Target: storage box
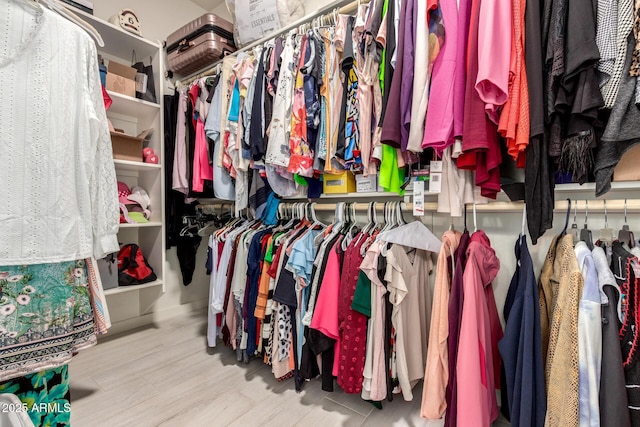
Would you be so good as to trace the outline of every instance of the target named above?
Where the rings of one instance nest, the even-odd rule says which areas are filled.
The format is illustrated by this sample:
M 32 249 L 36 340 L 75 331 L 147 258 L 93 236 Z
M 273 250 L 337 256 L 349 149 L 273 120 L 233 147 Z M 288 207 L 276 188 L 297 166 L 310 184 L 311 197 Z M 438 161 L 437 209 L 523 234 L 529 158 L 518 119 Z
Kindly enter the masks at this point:
M 640 164 L 640 145 L 636 145 L 626 151 L 617 165 L 614 170 L 613 177 L 613 181 L 633 181 L 640 180 L 640 169 L 637 164 Z
M 345 171 L 340 174 L 323 174 L 323 193 L 328 194 L 342 194 L 355 192 L 356 188 L 355 176 L 349 171 Z
M 114 159 L 133 161 L 142 162 L 143 158 L 143 144 L 144 138 L 136 137 L 118 132 L 110 132 L 111 136 L 113 155 Z
M 135 68 L 110 60 L 108 66 L 108 72 L 106 78 L 106 89 L 115 92 L 128 96 L 135 97 L 135 77 L 137 72 Z
M 372 174 L 371 174 L 366 177 L 361 174 L 355 176 L 356 184 L 356 192 L 361 193 L 378 192 L 377 180 L 377 176 Z

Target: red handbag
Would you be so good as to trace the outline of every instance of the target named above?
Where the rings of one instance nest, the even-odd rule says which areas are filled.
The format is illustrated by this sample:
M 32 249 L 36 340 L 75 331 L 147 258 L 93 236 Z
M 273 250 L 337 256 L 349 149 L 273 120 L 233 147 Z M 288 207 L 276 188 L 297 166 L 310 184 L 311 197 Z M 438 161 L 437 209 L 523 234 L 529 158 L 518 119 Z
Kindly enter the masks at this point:
M 144 256 L 138 245 L 134 244 L 125 244 L 120 250 L 118 254 L 118 283 L 121 286 L 136 285 L 152 282 L 158 279 L 156 275 Z

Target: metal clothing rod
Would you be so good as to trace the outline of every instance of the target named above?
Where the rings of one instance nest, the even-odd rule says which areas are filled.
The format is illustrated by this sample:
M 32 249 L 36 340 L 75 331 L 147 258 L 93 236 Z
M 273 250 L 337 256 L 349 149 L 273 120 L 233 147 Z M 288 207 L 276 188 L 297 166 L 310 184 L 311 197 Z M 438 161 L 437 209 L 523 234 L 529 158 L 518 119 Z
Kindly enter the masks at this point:
M 337 12 L 341 14 L 348 14 L 357 9 L 358 5 L 363 4 L 368 4 L 368 0 L 337 0 L 322 7 L 316 11 L 260 39 L 255 41 L 244 47 L 228 55 L 229 56 L 237 55 L 238 53 L 248 51 L 255 47 L 263 44 L 268 41 L 273 39 L 280 35 L 311 21 L 320 16 L 326 15 L 332 12 L 336 9 L 340 9 Z M 189 75 L 175 82 L 175 86 L 184 85 L 188 85 L 192 82 L 200 78 L 213 74 L 221 63 L 222 64 L 223 58 L 214 63 L 208 68 Z
M 605 200 L 589 200 L 588 207 L 590 213 L 596 212 L 603 213 L 606 208 L 607 213 L 623 213 L 625 210 L 625 203 L 627 211 L 632 212 L 640 212 L 640 200 L 630 200 L 621 199 L 619 200 L 607 200 L 605 205 Z M 524 202 L 506 202 L 491 202 L 484 204 L 477 204 L 476 207 L 477 212 L 515 213 L 522 214 Z M 337 203 L 319 203 L 314 206 L 316 211 L 334 211 Z M 444 216 L 450 216 L 446 213 L 437 214 L 437 203 L 433 202 L 429 202 L 425 204 L 425 213 L 432 213 Z M 577 205 L 578 214 L 584 213 L 586 205 L 584 199 L 572 199 L 572 204 Z M 565 201 L 557 201 L 554 207 L 554 211 L 559 212 L 566 212 L 568 203 Z M 355 202 L 355 209 L 366 211 L 369 207 L 369 202 Z M 402 211 L 412 212 L 414 203 L 397 202 L 401 204 Z M 385 202 L 376 202 L 376 209 L 383 212 Z M 295 203 L 286 201 L 288 208 Z M 299 203 L 306 203 L 302 201 Z
M 327 204 L 314 204 L 314 211 L 321 211 L 334 212 L 336 207 L 336 203 L 331 203 Z M 350 205 L 353 205 L 355 210 L 368 211 L 369 207 L 369 203 L 352 203 L 346 202 Z M 400 202 L 394 202 L 400 204 L 402 209 L 408 211 L 412 211 L 412 203 L 407 204 L 407 203 L 398 201 Z M 376 210 L 382 212 L 384 211 L 385 206 L 385 202 L 376 202 Z M 288 203 L 283 203 L 286 208 L 290 208 L 295 205 L 295 201 L 294 203 L 286 202 Z M 306 202 L 300 202 L 300 204 L 304 204 Z

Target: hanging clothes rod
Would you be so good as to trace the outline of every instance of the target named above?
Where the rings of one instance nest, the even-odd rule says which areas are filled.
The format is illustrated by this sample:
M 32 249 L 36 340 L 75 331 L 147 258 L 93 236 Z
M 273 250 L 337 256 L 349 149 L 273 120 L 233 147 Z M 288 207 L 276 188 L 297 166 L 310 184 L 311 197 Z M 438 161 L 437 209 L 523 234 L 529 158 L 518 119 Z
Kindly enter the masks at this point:
M 522 214 L 522 210 L 524 206 L 524 202 L 491 202 L 484 204 L 477 204 L 476 207 L 477 212 L 490 212 L 517 213 Z M 588 205 L 589 213 L 593 212 L 604 213 L 605 209 L 609 213 L 623 213 L 625 209 L 625 199 L 607 200 L 605 205 L 604 200 L 589 200 Z M 640 200 L 629 199 L 626 201 L 627 211 L 636 213 L 640 212 Z M 334 211 L 337 203 L 319 203 L 314 206 L 316 211 Z M 425 213 L 432 213 L 444 216 L 449 216 L 449 214 L 443 213 L 437 213 L 437 203 L 433 202 L 425 203 Z M 578 212 L 584 212 L 586 206 L 585 199 L 572 199 L 572 206 L 577 205 Z M 556 201 L 554 208 L 554 212 L 566 212 L 568 204 L 566 201 Z M 359 211 L 366 211 L 370 204 L 366 202 L 355 202 L 355 209 Z M 414 203 L 396 202 L 401 204 L 401 209 L 406 212 L 412 212 Z M 383 212 L 385 202 L 376 202 L 376 209 Z M 293 206 L 295 202 L 286 202 L 287 207 Z M 299 203 L 306 203 L 303 200 Z
M 302 25 L 310 22 L 319 17 L 332 15 L 334 11 L 340 14 L 349 14 L 357 10 L 358 6 L 362 4 L 368 4 L 370 0 L 337 0 L 298 20 L 286 26 L 271 34 L 253 42 L 246 46 L 232 53 L 227 56 L 234 56 L 241 52 L 249 51 L 255 47 L 261 45 L 270 40 Z M 215 73 L 218 68 L 222 63 L 223 58 L 214 63 L 208 68 L 203 71 L 199 71 L 176 81 L 175 84 L 176 87 L 180 85 L 186 86 L 198 79 Z

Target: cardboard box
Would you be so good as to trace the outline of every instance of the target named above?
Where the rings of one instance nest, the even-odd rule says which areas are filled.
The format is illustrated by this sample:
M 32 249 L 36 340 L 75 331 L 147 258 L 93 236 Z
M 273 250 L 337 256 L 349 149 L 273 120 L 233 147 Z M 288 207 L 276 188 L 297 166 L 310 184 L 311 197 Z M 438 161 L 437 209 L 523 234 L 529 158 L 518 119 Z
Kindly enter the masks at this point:
M 110 60 L 108 66 L 108 72 L 106 78 L 106 89 L 115 92 L 135 98 L 135 78 L 137 71 L 132 67 Z
M 637 167 L 640 162 L 640 145 L 636 145 L 626 151 L 617 165 L 614 170 L 613 177 L 613 181 L 635 181 L 640 180 L 640 168 Z
M 356 184 L 354 175 L 350 171 L 345 171 L 340 174 L 323 174 L 323 193 L 328 194 L 343 194 L 356 192 Z
M 133 161 L 142 162 L 143 158 L 143 144 L 144 138 L 131 136 L 120 132 L 110 132 L 111 136 L 113 155 L 114 159 Z
M 372 174 L 371 174 L 366 177 L 361 174 L 355 176 L 356 184 L 356 192 L 360 193 L 364 193 L 377 192 L 378 190 L 377 181 L 377 176 Z

